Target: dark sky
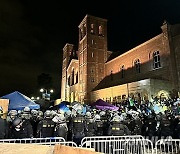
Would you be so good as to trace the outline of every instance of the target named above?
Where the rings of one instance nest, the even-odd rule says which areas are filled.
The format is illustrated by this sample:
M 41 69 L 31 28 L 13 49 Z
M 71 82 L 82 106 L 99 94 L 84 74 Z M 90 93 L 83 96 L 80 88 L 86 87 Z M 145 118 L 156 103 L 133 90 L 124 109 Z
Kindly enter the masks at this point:
M 180 23 L 180 0 L 137 0 L 139 1 L 127 0 L 122 1 L 114 0 L 105 2 L 100 0 L 72 1 L 51 0 L 47 1 L 35 0 L 0 0 L 0 71 L 0 96 L 4 95 L 17 90 L 29 96 L 32 94 L 37 92 L 37 76 L 43 73 L 50 74 L 53 79 L 53 87 L 58 94 L 60 94 L 61 66 L 62 56 L 62 49 L 67 42 L 70 43 L 75 44 L 76 48 L 78 43 L 78 25 L 86 14 L 108 19 L 108 49 L 112 51 L 119 51 L 122 53 L 134 47 L 159 34 L 161 31 L 160 27 L 165 19 L 171 24 Z

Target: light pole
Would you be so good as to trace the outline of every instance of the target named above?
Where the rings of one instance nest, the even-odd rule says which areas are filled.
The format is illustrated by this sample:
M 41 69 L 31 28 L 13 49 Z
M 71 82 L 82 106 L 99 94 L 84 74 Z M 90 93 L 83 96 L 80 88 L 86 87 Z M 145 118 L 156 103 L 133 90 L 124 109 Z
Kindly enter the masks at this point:
M 42 94 L 42 99 L 49 100 L 50 100 L 50 96 L 52 92 L 53 94 L 54 90 L 52 89 L 50 89 L 48 93 L 48 90 L 44 88 L 41 88 L 40 91 Z

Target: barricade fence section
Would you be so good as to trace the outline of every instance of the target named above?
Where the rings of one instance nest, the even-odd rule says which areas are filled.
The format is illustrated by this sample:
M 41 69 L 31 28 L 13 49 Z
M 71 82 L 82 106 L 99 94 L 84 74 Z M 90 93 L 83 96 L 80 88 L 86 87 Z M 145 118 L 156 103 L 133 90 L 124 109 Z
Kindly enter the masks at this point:
M 69 141 L 67 142 L 61 142 L 57 143 L 59 144 L 72 147 L 78 147 L 76 143 L 75 142 L 71 142 Z
M 153 145 L 151 141 L 146 139 L 120 139 L 118 140 L 92 140 L 86 141 L 82 143 L 81 147 L 87 148 L 91 148 L 95 149 L 96 152 L 101 152 L 107 154 L 153 154 Z
M 180 154 L 180 139 L 160 139 L 162 140 L 158 140 L 155 145 L 156 154 Z
M 37 144 L 50 145 L 54 145 L 60 142 L 65 142 L 65 139 L 62 137 L 51 137 L 49 138 L 32 138 L 16 139 L 2 139 L 1 138 L 0 143 L 13 143 L 26 144 L 30 143 L 31 144 Z
M 135 139 L 144 139 L 144 137 L 140 135 L 130 135 L 126 136 L 99 136 L 85 137 L 81 140 L 81 145 L 84 143 L 82 142 L 89 141 L 104 140 L 119 140 L 124 139 L 122 140 Z

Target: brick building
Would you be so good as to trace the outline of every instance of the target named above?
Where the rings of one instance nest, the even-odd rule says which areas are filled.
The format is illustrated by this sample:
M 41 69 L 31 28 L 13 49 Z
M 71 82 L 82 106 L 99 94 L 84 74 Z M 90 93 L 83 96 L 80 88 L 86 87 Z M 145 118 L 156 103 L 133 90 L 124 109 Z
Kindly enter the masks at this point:
M 107 50 L 107 21 L 108 20 L 88 15 L 86 15 L 79 26 L 79 34 L 78 51 L 75 50 L 73 44 L 66 44 L 63 49 L 62 75 L 61 92 L 61 99 L 66 100 L 71 102 L 75 101 L 79 101 L 83 103 L 90 103 L 100 98 L 111 102 L 116 101 L 120 101 L 126 97 L 131 96 L 143 99 L 149 99 L 153 96 L 162 97 L 167 97 L 173 93 L 178 93 L 180 89 L 180 24 L 175 25 L 171 25 L 164 22 L 161 27 L 162 33 L 119 56 L 114 55 L 117 54 Z

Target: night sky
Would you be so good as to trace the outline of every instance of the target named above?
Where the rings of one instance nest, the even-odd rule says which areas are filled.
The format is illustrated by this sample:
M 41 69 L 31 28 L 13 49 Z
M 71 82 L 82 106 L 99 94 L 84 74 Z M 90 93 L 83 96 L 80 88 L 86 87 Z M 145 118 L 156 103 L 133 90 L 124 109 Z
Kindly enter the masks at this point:
M 140 44 L 161 33 L 160 27 L 165 19 L 171 24 L 180 23 L 180 0 L 137 0 L 139 1 L 127 0 L 123 1 L 113 0 L 105 2 L 100 0 L 71 1 L 62 2 L 61 0 L 51 0 L 47 1 L 35 0 L 0 0 L 0 71 L 0 97 L 16 90 L 30 97 L 32 95 L 38 91 L 37 86 L 37 78 L 41 73 L 49 74 L 53 80 L 53 87 L 57 97 L 60 97 L 61 69 L 62 53 L 62 49 L 66 43 L 70 43 L 74 44 L 77 50 L 78 40 L 78 26 L 86 14 L 108 19 L 108 50 L 116 52 L 118 51 L 122 53 Z

